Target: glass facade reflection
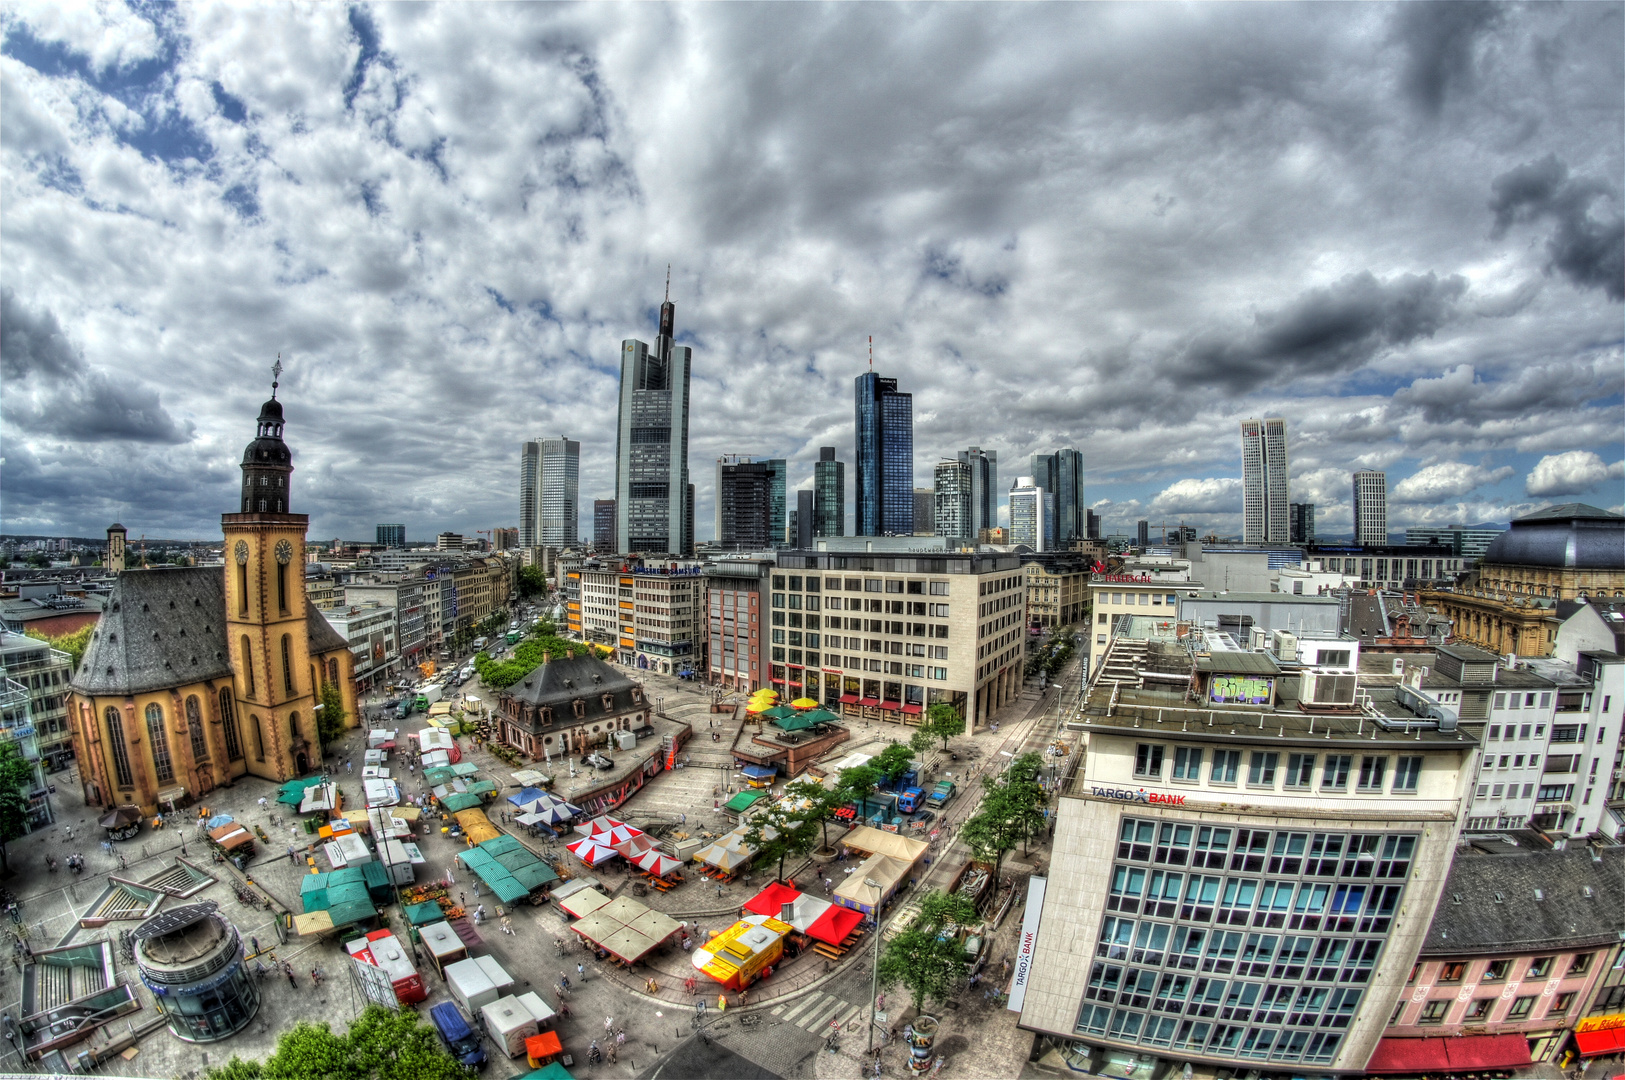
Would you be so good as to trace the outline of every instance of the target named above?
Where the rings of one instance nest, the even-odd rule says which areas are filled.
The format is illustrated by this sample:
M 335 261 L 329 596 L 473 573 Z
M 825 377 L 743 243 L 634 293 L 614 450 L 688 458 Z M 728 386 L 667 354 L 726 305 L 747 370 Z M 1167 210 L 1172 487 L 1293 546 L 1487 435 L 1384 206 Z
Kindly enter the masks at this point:
M 897 392 L 897 381 L 868 372 L 855 379 L 856 507 L 856 535 L 912 535 L 913 520 L 912 394 Z

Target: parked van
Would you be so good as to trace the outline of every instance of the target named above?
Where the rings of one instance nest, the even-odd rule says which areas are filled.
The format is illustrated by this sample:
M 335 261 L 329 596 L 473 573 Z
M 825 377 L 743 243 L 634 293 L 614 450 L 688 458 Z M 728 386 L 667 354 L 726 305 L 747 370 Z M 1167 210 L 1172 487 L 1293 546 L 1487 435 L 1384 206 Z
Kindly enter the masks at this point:
M 486 1059 L 480 1036 L 470 1026 L 455 1003 L 443 1002 L 432 1007 L 430 1014 L 434 1026 L 450 1053 L 466 1066 L 477 1068 L 484 1066 Z

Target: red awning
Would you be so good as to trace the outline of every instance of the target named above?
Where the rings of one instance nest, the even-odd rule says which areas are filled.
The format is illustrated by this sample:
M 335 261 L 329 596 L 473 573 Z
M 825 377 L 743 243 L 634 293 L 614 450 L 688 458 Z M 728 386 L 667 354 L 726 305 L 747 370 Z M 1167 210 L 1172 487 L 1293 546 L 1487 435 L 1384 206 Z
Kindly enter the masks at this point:
M 1453 1072 L 1508 1068 L 1532 1064 L 1528 1041 L 1522 1034 L 1382 1039 L 1366 1065 L 1367 1074 L 1398 1074 L 1415 1075 L 1420 1073 Z
M 854 694 L 842 694 L 839 699 L 840 703 L 845 704 L 854 704 L 858 703 L 859 699 L 858 695 Z
M 842 674 L 841 669 L 832 669 L 826 668 L 822 669 L 825 674 L 838 676 Z
M 799 891 L 778 882 L 773 882 L 743 905 L 745 909 L 753 913 L 771 917 L 776 919 L 781 917 L 782 905 L 786 903 L 792 903 L 802 895 Z
M 859 699 L 858 704 L 864 707 L 879 707 L 881 703 L 879 698 L 866 698 Z
M 1619 1053 L 1625 1050 L 1625 1027 L 1616 1027 L 1599 1030 L 1575 1032 L 1575 1040 L 1581 1056 L 1588 1057 Z
M 861 912 L 832 904 L 829 908 L 808 927 L 807 936 L 832 945 L 840 945 L 857 925 L 862 921 L 863 916 Z
M 922 705 L 910 703 L 902 706 L 902 711 L 906 714 L 918 714 L 922 712 Z
M 882 701 L 881 706 L 883 709 L 891 711 L 897 711 L 902 707 L 902 703 L 899 701 Z

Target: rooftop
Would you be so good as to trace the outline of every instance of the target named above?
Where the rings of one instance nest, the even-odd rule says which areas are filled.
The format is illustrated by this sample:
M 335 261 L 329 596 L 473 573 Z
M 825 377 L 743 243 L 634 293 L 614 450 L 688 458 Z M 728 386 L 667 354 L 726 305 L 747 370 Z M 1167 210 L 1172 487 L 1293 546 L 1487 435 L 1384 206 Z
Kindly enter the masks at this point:
M 1454 956 L 1474 954 L 1511 954 L 1616 943 L 1625 931 L 1625 909 L 1617 902 L 1625 893 L 1625 847 L 1598 848 L 1574 847 L 1561 851 L 1520 851 L 1508 854 L 1489 854 L 1476 848 L 1458 852 L 1421 951 L 1422 956 Z

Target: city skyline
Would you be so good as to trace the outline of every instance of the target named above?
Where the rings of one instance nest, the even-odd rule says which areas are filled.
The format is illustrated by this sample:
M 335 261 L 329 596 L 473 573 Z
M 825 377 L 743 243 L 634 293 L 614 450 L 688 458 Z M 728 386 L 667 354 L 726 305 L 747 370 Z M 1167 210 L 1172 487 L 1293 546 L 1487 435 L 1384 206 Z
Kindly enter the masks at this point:
M 864 370 L 864 338 L 876 336 L 876 366 L 916 396 L 912 487 L 927 485 L 940 458 L 974 443 L 1016 462 L 1072 445 L 1084 455 L 1087 501 L 1112 533 L 1145 518 L 1240 534 L 1239 419 L 1282 415 L 1292 432 L 1291 499 L 1317 504 L 1317 532 L 1348 535 L 1352 471 L 1387 472 L 1389 529 L 1507 520 L 1538 504 L 1576 500 L 1616 509 L 1622 484 L 1621 313 L 1619 7 L 1418 8 L 1034 9 L 1014 13 L 992 34 L 976 9 L 918 12 L 917 37 L 959 58 L 963 80 L 894 47 L 904 13 L 877 9 L 521 9 L 510 26 L 479 7 L 268 12 L 252 36 L 204 9 L 105 10 L 65 21 L 47 9 L 9 8 L 4 21 L 7 217 L 3 248 L 7 532 L 96 536 L 114 519 L 150 535 L 204 536 L 233 483 L 233 423 L 280 351 L 288 416 L 308 433 L 296 460 L 313 536 L 370 537 L 376 521 L 404 522 L 413 540 L 516 523 L 512 447 L 542 429 L 581 440 L 581 497 L 612 495 L 618 341 L 650 331 L 666 262 L 695 355 L 691 454 L 786 459 L 790 490 L 808 485 L 820 444 L 855 462 L 845 386 Z M 710 63 L 708 39 L 741 53 L 787 34 L 860 44 L 763 77 Z M 500 73 L 493 93 L 473 95 L 445 40 L 485 42 Z M 1215 62 L 1170 84 L 1143 75 L 1199 41 Z M 731 130 L 751 162 L 740 169 L 727 142 L 678 140 L 694 130 Z M 845 73 L 858 64 L 886 74 L 848 102 Z M 875 143 L 911 147 L 870 170 L 852 156 Z M 650 80 L 641 50 L 669 39 L 667 68 Z M 702 474 L 694 520 L 710 523 L 713 495 Z M 782 133 L 795 133 L 791 160 L 770 161 Z M 1541 41 L 1561 43 L 1561 64 L 1542 61 Z M 567 41 L 582 68 L 542 41 Z

